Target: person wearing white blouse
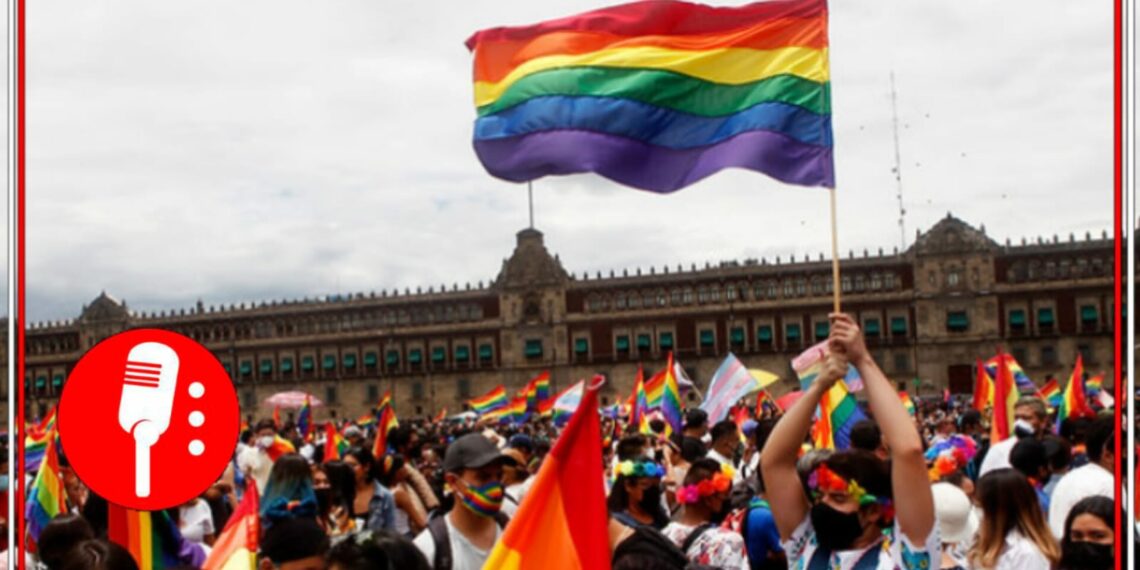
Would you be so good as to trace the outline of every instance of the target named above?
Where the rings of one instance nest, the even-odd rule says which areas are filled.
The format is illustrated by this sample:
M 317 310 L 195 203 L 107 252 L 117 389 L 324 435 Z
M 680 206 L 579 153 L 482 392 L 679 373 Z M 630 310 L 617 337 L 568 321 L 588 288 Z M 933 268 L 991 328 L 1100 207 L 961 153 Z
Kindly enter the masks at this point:
M 976 492 L 982 507 L 982 520 L 977 539 L 968 554 L 970 568 L 977 570 L 1051 570 L 1060 560 L 1060 547 L 1050 531 L 1033 487 L 1021 473 L 1012 469 L 997 469 L 986 474 L 978 480 Z

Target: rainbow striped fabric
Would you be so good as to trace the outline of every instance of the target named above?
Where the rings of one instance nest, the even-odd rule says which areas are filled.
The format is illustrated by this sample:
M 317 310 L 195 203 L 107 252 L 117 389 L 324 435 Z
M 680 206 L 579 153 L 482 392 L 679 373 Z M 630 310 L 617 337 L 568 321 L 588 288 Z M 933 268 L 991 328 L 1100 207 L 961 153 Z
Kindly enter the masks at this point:
M 122 546 L 129 551 L 141 570 L 157 570 L 176 567 L 182 564 L 178 551 L 180 536 L 173 522 L 165 511 L 140 511 L 126 508 L 108 502 L 108 539 Z
M 566 389 L 555 397 L 552 409 L 554 423 L 559 426 L 564 425 L 579 407 L 582 399 L 584 380 L 582 380 Z
M 1012 355 L 1003 353 L 995 356 L 986 361 L 985 367 L 987 372 L 991 378 L 997 378 L 998 358 L 1004 358 L 1007 362 L 1010 371 L 1016 384 L 1018 391 L 1023 394 L 1035 394 L 1037 391 L 1037 387 L 1027 375 Z
M 673 433 L 680 433 L 683 427 L 681 395 L 675 372 L 673 353 L 669 352 L 667 359 L 667 366 L 662 372 L 663 378 L 661 395 L 658 406 L 664 417 L 666 424 L 665 436 L 669 437 Z
M 813 444 L 816 449 L 845 449 L 850 447 L 850 431 L 854 424 L 866 417 L 843 380 L 839 380 L 822 396 L 817 412 L 817 418 L 812 431 Z
M 256 568 L 260 529 L 258 495 L 256 485 L 251 482 L 235 511 L 231 515 L 215 542 L 209 555 L 202 567 L 224 570 L 250 570 Z
M 297 427 L 303 440 L 307 442 L 311 440 L 314 427 L 312 418 L 311 397 L 307 394 L 305 401 L 298 414 Z
M 374 425 L 376 422 L 376 418 L 375 414 L 371 413 L 366 413 L 358 418 L 355 422 L 358 425 L 364 427 Z
M 1013 435 L 1015 405 L 1020 396 L 1011 369 L 1012 358 L 999 358 L 1004 355 L 999 354 L 994 384 L 993 411 L 991 426 L 991 444 L 1005 440 Z
M 27 521 L 28 535 L 33 542 L 38 541 L 40 533 L 50 520 L 67 512 L 66 494 L 61 475 L 58 457 L 58 433 L 53 429 L 46 434 L 47 442 L 44 447 L 43 459 L 36 476 L 29 489 L 25 509 L 25 517 Z
M 1092 394 L 1098 394 L 1102 389 L 1105 375 L 1102 373 L 1091 377 L 1086 380 L 1085 383 L 1087 393 Z
M 738 167 L 761 172 L 787 183 L 834 188 L 826 0 L 777 0 L 736 7 L 715 7 L 670 0 L 649 0 L 616 6 L 528 26 L 494 28 L 477 32 L 465 44 L 474 54 L 474 93 L 478 117 L 474 127 L 474 148 L 489 174 L 518 183 L 549 175 L 594 172 L 622 184 L 656 192 L 673 192 L 725 168 Z
M 54 406 L 36 425 L 27 425 L 25 435 L 25 472 L 33 472 L 38 470 L 45 456 L 45 452 L 48 446 L 48 442 L 53 440 L 56 421 L 56 407 Z
M 549 371 L 544 371 L 537 376 L 529 381 L 524 389 L 522 394 L 526 399 L 526 411 L 532 413 L 538 411 L 539 403 L 547 400 L 550 396 L 550 375 Z
M 296 449 L 292 443 L 279 435 L 280 434 L 274 434 L 274 442 L 265 450 L 271 461 L 275 461 L 280 457 L 286 454 L 295 453 Z
M 529 398 L 525 390 L 514 398 L 511 399 L 509 404 L 484 414 L 482 418 L 506 422 L 521 423 L 525 421 L 529 414 L 528 409 Z
M 1058 407 L 1056 423 L 1056 431 L 1060 434 L 1060 429 L 1064 421 L 1069 418 L 1090 417 L 1095 416 L 1095 412 L 1091 408 L 1087 401 L 1087 391 L 1085 386 L 1082 357 L 1078 354 L 1074 368 L 1067 385 L 1063 393 Z
M 1061 401 L 1061 390 L 1058 382 L 1055 378 L 1051 378 L 1038 392 L 1038 396 L 1051 407 L 1057 407 Z
M 725 419 L 728 415 L 730 410 L 739 400 L 760 390 L 779 379 L 777 375 L 758 369 L 749 370 L 734 354 L 729 353 L 714 373 L 700 408 L 708 413 L 710 425 Z
M 822 368 L 824 361 L 829 353 L 828 340 L 824 340 L 805 350 L 792 361 L 792 368 L 800 379 L 801 389 L 806 390 L 815 380 Z M 856 368 L 849 364 L 844 380 L 851 392 L 857 392 L 863 390 L 863 382 Z
M 376 414 L 377 416 L 377 430 L 372 451 L 373 457 L 378 459 L 386 455 L 388 450 L 387 441 L 388 435 L 392 429 L 399 426 L 392 404 L 390 392 L 386 392 L 379 403 Z
M 973 403 L 972 407 L 979 412 L 984 412 L 987 406 L 992 405 L 994 396 L 994 381 L 979 358 L 976 362 L 976 378 L 973 397 Z
M 775 400 L 767 390 L 761 390 L 758 394 L 755 412 L 757 417 L 760 417 L 766 409 L 772 413 L 780 413 L 783 411 Z
M 900 391 L 899 396 L 900 400 L 909 415 L 914 416 L 916 415 L 916 408 L 914 402 L 906 391 Z
M 501 384 L 484 395 L 468 401 L 468 403 L 474 411 L 481 415 L 505 406 L 509 404 L 506 390 Z
M 325 432 L 326 436 L 325 440 L 324 449 L 323 462 L 340 460 L 348 450 L 350 445 L 339 432 L 333 422 L 330 421 L 325 423 Z
M 533 484 L 482 568 L 501 570 L 546 570 L 552 568 L 567 570 L 605 570 L 611 567 L 603 467 L 600 442 L 602 437 L 597 408 L 597 391 L 604 380 L 596 376 L 588 389 L 583 390 L 584 382 L 579 382 L 576 387 L 580 403 L 535 476 Z

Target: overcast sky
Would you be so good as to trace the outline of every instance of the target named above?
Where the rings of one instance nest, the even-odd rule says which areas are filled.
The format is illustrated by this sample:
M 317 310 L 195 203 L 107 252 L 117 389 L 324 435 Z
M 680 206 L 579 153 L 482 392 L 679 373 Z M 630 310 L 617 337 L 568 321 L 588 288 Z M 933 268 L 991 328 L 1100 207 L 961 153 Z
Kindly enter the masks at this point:
M 526 187 L 486 175 L 470 147 L 474 117 L 470 56 L 462 44 L 472 32 L 486 27 L 532 23 L 603 6 L 600 2 L 506 0 L 451 2 L 134 2 L 74 2 L 30 3 L 27 14 L 28 80 L 27 293 L 29 321 L 72 318 L 102 290 L 146 311 L 215 304 L 490 280 L 527 222 Z M 1092 233 L 1112 229 L 1112 6 L 1109 2 L 957 0 L 953 2 L 836 0 L 831 3 L 831 61 L 841 250 L 900 246 L 891 123 L 890 72 L 896 74 L 907 243 L 950 211 L 998 239 Z M 631 190 L 592 174 L 543 179 L 534 183 L 536 224 L 568 270 L 576 273 L 759 257 L 816 255 L 829 249 L 826 190 L 785 185 L 757 173 L 730 169 L 670 196 Z

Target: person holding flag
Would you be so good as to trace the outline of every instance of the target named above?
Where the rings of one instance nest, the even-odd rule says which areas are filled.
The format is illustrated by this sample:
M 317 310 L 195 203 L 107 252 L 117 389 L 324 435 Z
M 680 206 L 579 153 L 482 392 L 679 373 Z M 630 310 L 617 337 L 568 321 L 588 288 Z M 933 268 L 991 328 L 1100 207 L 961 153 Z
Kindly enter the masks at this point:
M 934 506 L 921 440 L 895 390 L 867 351 L 861 330 L 849 315 L 831 313 L 831 349 L 819 375 L 776 425 L 761 455 L 762 474 L 767 487 L 792 492 L 769 493 L 768 500 L 785 550 L 789 567 L 874 568 L 885 566 L 907 570 L 933 567 L 941 560 L 941 541 L 935 526 Z M 808 480 L 811 495 L 794 491 L 802 488 L 796 464 L 801 445 L 811 428 L 813 414 L 825 392 L 846 375 L 848 362 L 854 365 L 863 379 L 871 413 L 879 424 L 891 456 L 889 464 L 863 450 L 838 450 L 815 465 Z

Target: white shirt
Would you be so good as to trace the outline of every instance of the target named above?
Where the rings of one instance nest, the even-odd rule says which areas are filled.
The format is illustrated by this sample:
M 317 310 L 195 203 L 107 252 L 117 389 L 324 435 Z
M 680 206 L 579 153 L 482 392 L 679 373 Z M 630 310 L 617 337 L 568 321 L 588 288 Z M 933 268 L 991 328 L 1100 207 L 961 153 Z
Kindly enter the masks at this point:
M 987 452 L 980 467 L 978 477 L 980 478 L 993 470 L 1012 467 L 1009 459 L 1011 451 L 1016 444 L 1018 440 L 1016 436 L 1012 436 L 991 446 Z
M 211 511 L 206 501 L 199 498 L 190 503 L 179 507 L 179 529 L 181 533 L 188 541 L 201 544 L 206 535 L 215 533 Z
M 728 465 L 734 469 L 733 483 L 734 485 L 741 482 L 743 478 L 742 470 L 736 468 L 732 459 L 726 458 L 714 449 L 710 448 L 706 455 L 707 458 L 712 459 L 723 465 Z
M 238 467 L 244 473 L 251 473 L 257 485 L 259 496 L 264 495 L 265 489 L 269 475 L 273 465 L 273 461 L 269 457 L 264 451 L 257 447 L 247 447 L 238 458 Z
M 514 517 L 529 485 L 527 484 L 535 477 L 528 477 L 528 479 L 520 483 L 516 483 L 508 486 L 504 489 L 505 496 L 501 508 L 503 513 L 512 518 Z
M 477 548 L 452 525 L 449 515 L 443 515 L 447 527 L 452 559 L 452 570 L 481 570 L 490 553 L 489 549 L 485 551 Z M 434 567 L 435 561 L 435 545 L 429 529 L 425 529 L 413 541 L 415 546 L 423 553 L 429 564 Z M 496 543 L 500 540 L 502 529 L 496 524 Z
M 1023 536 L 1017 530 L 1012 530 L 1005 538 L 1005 547 L 999 557 L 994 570 L 1051 570 L 1052 566 L 1048 560 L 1033 542 Z
M 1076 503 L 1089 496 L 1098 495 L 1114 499 L 1114 475 L 1095 463 L 1090 463 L 1072 470 L 1061 479 L 1053 490 L 1048 517 L 1050 529 L 1058 540 L 1063 537 L 1065 520 Z

